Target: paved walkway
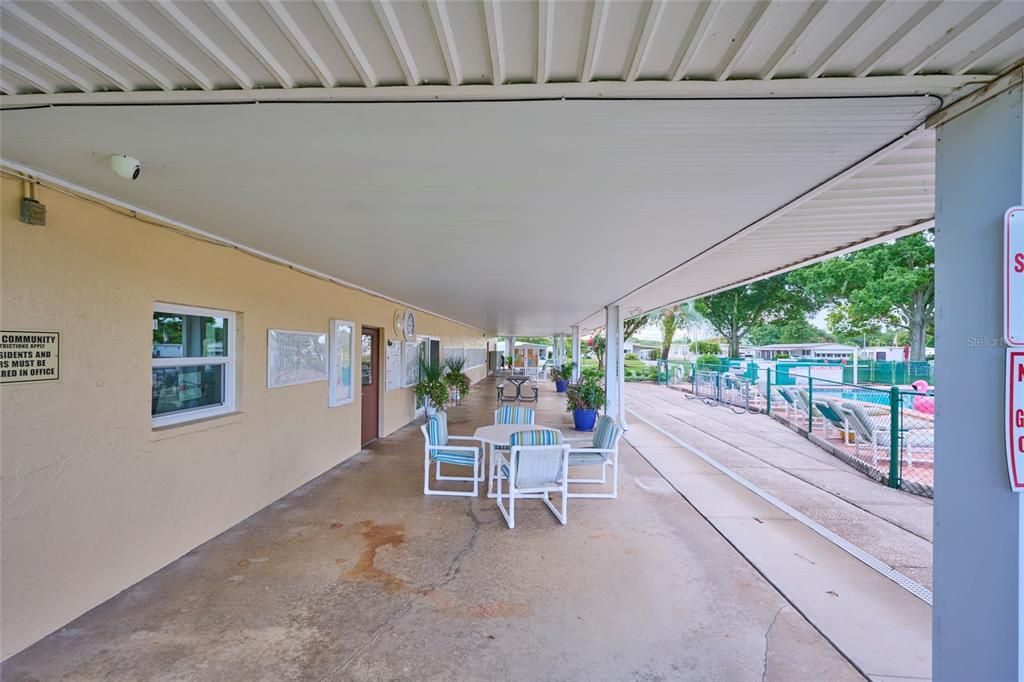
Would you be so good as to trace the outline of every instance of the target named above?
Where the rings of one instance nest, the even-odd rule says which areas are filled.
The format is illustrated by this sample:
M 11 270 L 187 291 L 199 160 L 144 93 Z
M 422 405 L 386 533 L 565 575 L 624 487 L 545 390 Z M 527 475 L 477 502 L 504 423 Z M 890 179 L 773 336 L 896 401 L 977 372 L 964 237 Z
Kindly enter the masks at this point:
M 885 566 L 884 562 L 930 583 L 931 547 L 930 536 L 931 500 L 883 487 L 822 451 L 782 425 L 761 415 L 737 414 L 725 408 L 713 407 L 652 384 L 630 384 L 627 389 L 628 441 L 700 513 L 835 646 L 873 680 L 928 679 L 931 675 L 931 606 L 893 580 L 907 581 Z M 839 547 L 852 540 L 860 549 Z M 859 560 L 853 554 L 865 549 Z M 828 540 L 833 533 L 843 539 Z
M 74 621 L 2 665 L 3 680 L 393 680 L 676 680 L 862 680 L 858 670 L 699 512 L 628 443 L 622 446 L 620 492 L 618 500 L 572 500 L 565 528 L 539 503 L 519 507 L 516 530 L 508 530 L 491 500 L 422 496 L 422 439 L 415 423 L 379 442 Z M 493 382 L 484 382 L 451 416 L 453 434 L 471 434 L 476 425 L 492 422 Z M 570 428 L 563 399 L 545 386 L 537 422 Z M 843 609 L 873 608 L 842 598 Z
M 627 387 L 628 407 L 690 444 L 704 451 L 757 485 L 924 586 L 932 587 L 932 535 L 933 503 L 931 499 L 888 488 L 861 473 L 769 417 L 753 414 L 736 414 L 727 408 L 709 406 L 684 394 L 649 383 L 629 383 Z

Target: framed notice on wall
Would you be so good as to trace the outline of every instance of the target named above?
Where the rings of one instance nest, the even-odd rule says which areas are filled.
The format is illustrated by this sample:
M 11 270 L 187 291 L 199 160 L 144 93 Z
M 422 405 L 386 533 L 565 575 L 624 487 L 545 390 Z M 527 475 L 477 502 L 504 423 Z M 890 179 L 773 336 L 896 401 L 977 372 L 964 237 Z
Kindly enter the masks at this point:
M 346 320 L 332 320 L 330 336 L 329 389 L 329 406 L 334 407 L 350 403 L 354 400 L 354 380 L 353 365 L 355 350 L 355 344 L 354 323 Z
M 311 332 L 269 329 L 268 334 L 268 349 L 267 386 L 271 388 L 328 380 L 328 334 L 324 332 Z
M 385 391 L 391 391 L 401 387 L 403 370 L 402 363 L 402 342 L 390 338 L 387 342 L 385 353 Z
M 60 333 L 51 331 L 2 330 L 0 334 L 0 384 L 52 381 L 59 380 L 59 357 Z

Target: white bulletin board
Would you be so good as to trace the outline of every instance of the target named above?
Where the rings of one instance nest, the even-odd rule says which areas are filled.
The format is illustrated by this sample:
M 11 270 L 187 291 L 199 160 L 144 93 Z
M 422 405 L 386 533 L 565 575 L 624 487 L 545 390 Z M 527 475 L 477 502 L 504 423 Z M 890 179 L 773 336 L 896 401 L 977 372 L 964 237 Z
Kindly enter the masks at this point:
M 403 369 L 402 362 L 402 342 L 394 339 L 389 339 L 386 344 L 385 355 L 385 391 L 391 391 L 400 388 L 402 384 Z
M 267 386 L 271 388 L 318 381 L 326 381 L 328 377 L 328 334 L 324 332 L 312 332 L 270 329 L 268 335 Z

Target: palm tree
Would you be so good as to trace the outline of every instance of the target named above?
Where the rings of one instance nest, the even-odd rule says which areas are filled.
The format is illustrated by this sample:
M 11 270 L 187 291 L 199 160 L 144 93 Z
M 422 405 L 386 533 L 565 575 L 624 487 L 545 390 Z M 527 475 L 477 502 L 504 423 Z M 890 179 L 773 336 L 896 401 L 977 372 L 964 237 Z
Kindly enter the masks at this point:
M 681 327 L 685 328 L 695 322 L 699 321 L 700 317 L 692 301 L 661 309 L 659 316 L 659 322 L 661 326 L 662 336 L 661 359 L 667 360 L 676 331 Z

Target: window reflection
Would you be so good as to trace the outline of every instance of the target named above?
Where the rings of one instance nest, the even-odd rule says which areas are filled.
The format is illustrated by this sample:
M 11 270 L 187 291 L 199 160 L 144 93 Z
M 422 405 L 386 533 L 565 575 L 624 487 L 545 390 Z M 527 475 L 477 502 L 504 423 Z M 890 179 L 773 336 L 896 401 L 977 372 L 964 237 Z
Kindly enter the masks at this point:
M 152 358 L 200 357 L 222 357 L 227 354 L 226 345 L 228 321 L 224 318 L 190 315 L 156 311 L 153 316 Z
M 223 404 L 224 364 L 178 367 L 169 367 L 153 368 L 151 415 L 156 416 L 174 412 Z
M 361 347 L 362 385 L 367 385 L 373 383 L 373 369 L 372 365 L 373 343 L 373 335 L 367 334 L 363 334 L 361 338 Z

